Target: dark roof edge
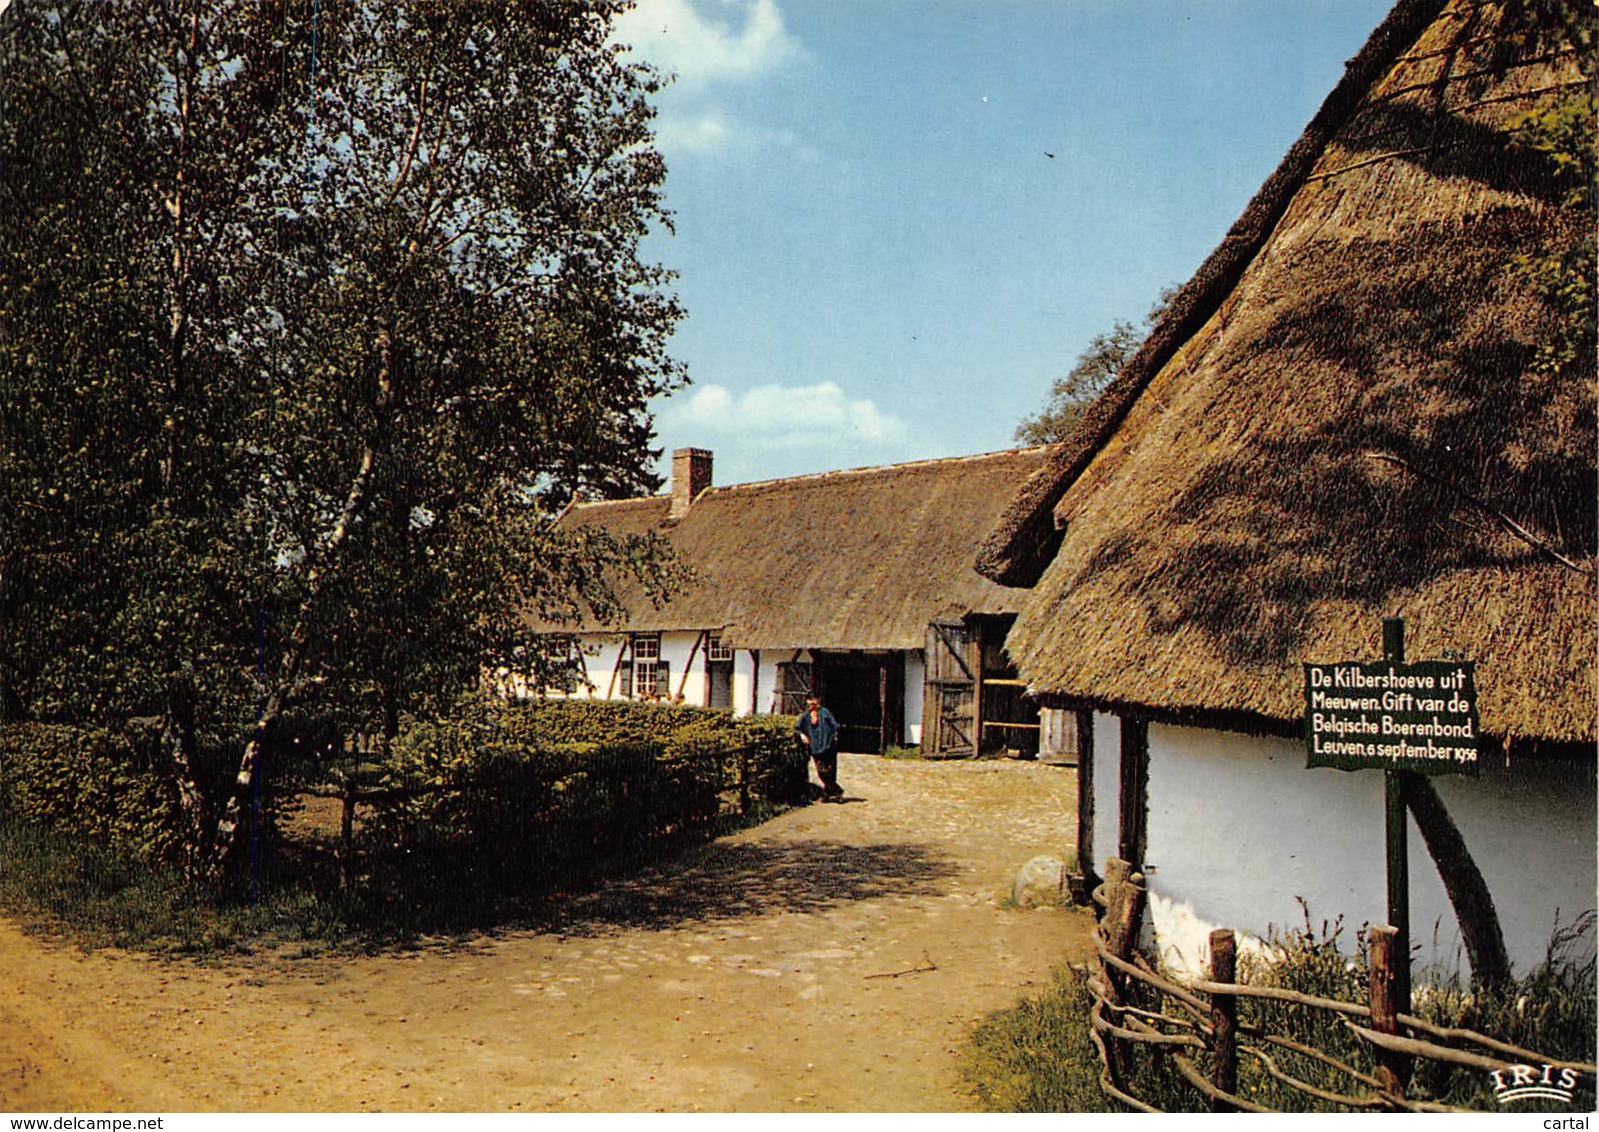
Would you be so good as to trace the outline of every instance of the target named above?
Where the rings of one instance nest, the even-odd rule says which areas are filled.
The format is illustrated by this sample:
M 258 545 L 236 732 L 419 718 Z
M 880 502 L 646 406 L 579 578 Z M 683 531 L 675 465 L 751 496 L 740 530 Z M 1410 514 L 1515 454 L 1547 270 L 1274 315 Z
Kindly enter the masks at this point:
M 1262 247 L 1335 134 L 1406 48 L 1441 14 L 1447 0 L 1400 0 L 1346 67 L 1344 75 L 1281 162 L 1194 276 L 1182 287 L 1139 350 L 1087 410 L 1072 432 L 1062 440 L 1045 465 L 1024 484 L 979 548 L 974 567 L 978 573 L 1008 587 L 1029 588 L 1035 584 L 1061 541 L 1054 527 L 1053 508 L 1125 418 L 1141 393 L 1184 343 L 1199 332 L 1220 307 Z

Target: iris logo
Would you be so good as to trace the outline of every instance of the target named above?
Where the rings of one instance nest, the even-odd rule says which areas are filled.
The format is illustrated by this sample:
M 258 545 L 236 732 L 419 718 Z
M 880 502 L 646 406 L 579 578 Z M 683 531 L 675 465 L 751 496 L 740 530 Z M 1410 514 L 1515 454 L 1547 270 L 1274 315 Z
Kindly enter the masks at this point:
M 1539 1067 L 1521 1064 L 1491 1071 L 1489 1075 L 1494 1084 L 1494 1095 L 1497 1102 L 1502 1105 L 1537 1099 L 1555 1100 L 1568 1103 L 1572 1102 L 1579 1075 L 1574 1069 L 1556 1066 L 1546 1063 Z

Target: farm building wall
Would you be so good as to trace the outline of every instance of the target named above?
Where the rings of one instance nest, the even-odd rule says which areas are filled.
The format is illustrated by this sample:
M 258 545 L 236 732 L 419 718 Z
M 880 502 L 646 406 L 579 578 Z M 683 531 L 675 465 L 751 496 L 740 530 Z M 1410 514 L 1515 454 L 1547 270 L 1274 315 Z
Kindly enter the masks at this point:
M 738 717 L 757 713 L 761 706 L 754 702 L 762 687 L 769 691 L 769 686 L 759 682 L 766 677 L 758 677 L 758 654 L 749 650 L 734 649 L 732 700 L 732 713 Z
M 1106 860 L 1116 854 L 1119 816 L 1120 750 L 1120 720 L 1114 715 L 1095 712 L 1093 719 L 1093 755 L 1094 841 L 1091 854 L 1080 854 L 1080 858 L 1091 862 L 1094 873 L 1103 875 Z
M 780 649 L 733 649 L 725 704 L 713 704 L 707 672 L 708 652 L 696 631 L 664 631 L 659 634 L 659 661 L 664 667 L 666 682 L 657 684 L 656 696 L 669 702 L 681 689 L 685 704 L 695 706 L 727 706 L 737 716 L 759 713 L 788 714 L 779 697 L 780 664 L 811 662 L 810 650 Z M 579 639 L 582 666 L 577 687 L 571 694 L 550 689 L 546 694 L 554 698 L 595 699 L 641 699 L 634 683 L 634 666 L 631 661 L 617 665 L 630 639 L 626 633 L 584 634 Z M 925 664 L 920 650 L 902 651 L 904 732 L 903 743 L 914 744 L 921 742 Z M 506 694 L 526 696 L 527 690 L 507 684 Z
M 1157 724 L 1149 726 L 1147 851 L 1150 926 L 1164 961 L 1176 970 L 1199 974 L 1210 930 L 1224 926 L 1266 937 L 1271 928 L 1304 927 L 1303 899 L 1314 927 L 1343 918 L 1343 946 L 1351 949 L 1363 924 L 1386 919 L 1383 780 L 1381 773 L 1307 768 L 1304 746 L 1295 741 Z M 1497 908 L 1511 962 L 1519 973 L 1543 960 L 1556 921 L 1567 926 L 1595 906 L 1595 786 L 1591 767 L 1573 773 L 1571 765 L 1519 760 L 1510 768 L 1485 769 L 1480 779 L 1452 778 L 1433 780 L 1487 882 Z M 1418 830 L 1410 823 L 1411 927 L 1418 971 L 1430 966 L 1466 970 L 1456 917 Z M 1118 820 L 1115 795 L 1105 799 L 1100 782 L 1115 777 L 1096 760 L 1096 853 Z M 1117 750 L 1113 735 L 1101 737 L 1096 719 L 1096 755 Z
M 576 689 L 570 694 L 554 690 L 546 692 L 553 698 L 632 699 L 645 698 L 635 686 L 637 650 L 629 650 L 629 635 L 624 633 L 586 634 L 579 638 L 582 668 Z M 655 698 L 670 702 L 681 689 L 686 705 L 706 706 L 708 702 L 708 685 L 706 677 L 706 649 L 697 631 L 676 631 L 647 635 L 658 637 Z M 733 669 L 733 704 L 738 706 L 738 665 L 735 658 Z M 619 666 L 618 661 L 625 651 L 630 659 Z M 743 701 L 747 712 L 748 692 L 746 687 Z
M 795 654 L 793 650 L 768 650 L 760 650 L 757 685 L 758 713 L 775 713 L 779 704 L 778 663 L 789 663 Z M 740 704 L 742 710 L 749 710 L 747 704 Z
M 923 654 L 919 651 L 907 651 L 905 655 L 903 700 L 905 713 L 905 745 L 921 745 L 923 737 L 924 693 L 925 681 L 925 663 Z

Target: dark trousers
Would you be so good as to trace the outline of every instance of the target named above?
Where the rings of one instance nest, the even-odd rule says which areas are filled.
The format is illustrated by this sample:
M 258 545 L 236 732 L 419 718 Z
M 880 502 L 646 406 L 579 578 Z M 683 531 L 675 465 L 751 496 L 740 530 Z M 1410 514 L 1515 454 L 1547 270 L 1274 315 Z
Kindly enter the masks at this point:
M 843 792 L 837 781 L 838 752 L 836 746 L 825 751 L 812 754 L 823 785 L 825 796 L 832 797 L 841 796 Z

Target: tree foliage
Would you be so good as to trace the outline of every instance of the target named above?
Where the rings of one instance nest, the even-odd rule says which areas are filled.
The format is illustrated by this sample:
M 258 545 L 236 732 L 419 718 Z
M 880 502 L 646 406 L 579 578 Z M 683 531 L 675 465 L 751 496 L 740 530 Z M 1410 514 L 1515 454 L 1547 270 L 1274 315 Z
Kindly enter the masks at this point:
M 1109 331 L 1095 335 L 1067 373 L 1052 383 L 1046 405 L 1039 413 L 1024 420 L 1015 431 L 1014 438 L 1023 444 L 1038 445 L 1058 443 L 1071 431 L 1088 406 L 1115 377 L 1141 346 L 1148 332 L 1164 313 L 1176 291 L 1175 286 L 1163 289 L 1147 316 L 1141 329 L 1126 321 L 1117 321 Z
M 267 733 L 289 704 L 311 704 L 356 726 L 391 725 L 399 710 L 427 711 L 490 664 L 541 678 L 539 650 L 526 648 L 525 615 L 568 615 L 605 596 L 606 564 L 649 572 L 658 554 L 652 545 L 560 536 L 549 519 L 577 488 L 608 496 L 655 488 L 646 401 L 683 380 L 665 342 L 680 314 L 667 271 L 640 258 L 639 242 L 652 225 L 667 226 L 661 160 L 650 144 L 654 73 L 622 59 L 608 40 L 617 0 L 318 5 L 306 0 L 16 4 L 0 16 L 0 653 L 5 715 L 112 722 L 137 715 L 165 718 L 173 767 L 194 819 L 195 856 L 214 865 L 227 851 Z M 233 798 L 206 798 L 191 764 L 203 737 L 243 737 Z
M 1541 345 L 1534 365 L 1538 372 L 1557 375 L 1570 365 L 1591 362 L 1596 334 L 1594 279 L 1595 275 L 1594 198 L 1599 157 L 1599 99 L 1587 91 L 1525 113 L 1512 123 L 1518 143 L 1544 160 L 1561 189 L 1561 205 L 1571 219 L 1567 238 L 1517 260 L 1525 281 L 1554 315 L 1545 340 Z

